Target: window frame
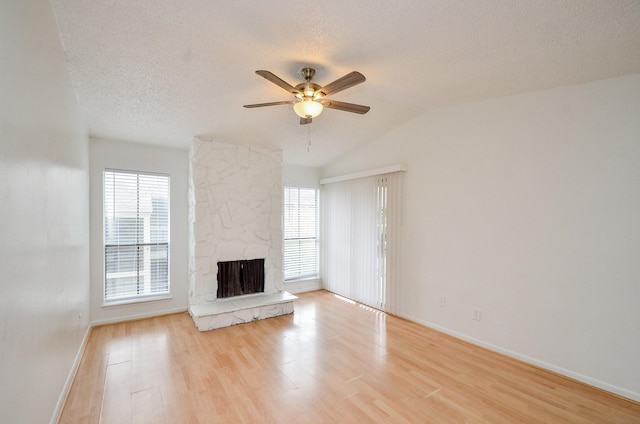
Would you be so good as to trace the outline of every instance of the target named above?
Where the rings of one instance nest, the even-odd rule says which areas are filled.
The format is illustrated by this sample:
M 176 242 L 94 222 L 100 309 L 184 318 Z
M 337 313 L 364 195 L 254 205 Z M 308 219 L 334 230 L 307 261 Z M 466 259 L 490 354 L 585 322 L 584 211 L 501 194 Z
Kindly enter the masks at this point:
M 102 175 L 102 255 L 103 261 L 102 284 L 102 293 L 103 307 L 152 301 L 172 298 L 170 277 L 171 261 L 170 247 L 171 219 L 170 212 L 171 176 L 165 173 L 109 168 L 104 168 Z M 166 189 L 162 197 L 166 194 L 165 209 L 162 213 L 166 214 L 166 226 L 162 225 L 159 230 L 151 217 L 154 213 L 159 198 L 148 197 L 148 199 L 152 206 L 149 216 L 148 231 L 148 240 L 137 239 L 133 242 L 117 243 L 108 243 L 108 219 L 115 221 L 116 212 L 112 211 L 113 216 L 108 216 L 107 197 L 110 194 L 117 196 L 117 187 L 115 193 L 108 193 L 107 184 L 107 179 L 109 174 L 126 174 L 136 176 L 135 196 L 137 209 L 135 217 L 120 217 L 120 219 L 134 220 L 136 228 L 136 237 L 140 237 L 138 228 L 142 219 L 140 215 L 140 177 L 160 177 L 165 179 Z M 119 248 L 136 248 L 136 265 L 132 277 L 136 279 L 135 283 L 139 290 L 141 283 L 140 256 L 149 254 L 148 260 L 150 264 L 157 260 L 158 248 L 165 251 L 160 251 L 160 255 L 166 255 L 166 261 L 159 260 L 167 264 L 160 268 L 159 263 L 141 271 L 152 276 L 160 270 L 162 276 L 166 281 L 166 289 L 154 292 L 145 290 L 141 293 L 118 296 L 108 296 L 109 265 L 115 262 L 108 262 L 107 255 L 108 249 Z M 150 288 L 155 284 L 152 277 L 148 284 Z M 147 248 L 148 253 L 140 251 Z M 161 286 L 165 285 L 163 280 Z M 112 206 L 115 211 L 116 206 Z

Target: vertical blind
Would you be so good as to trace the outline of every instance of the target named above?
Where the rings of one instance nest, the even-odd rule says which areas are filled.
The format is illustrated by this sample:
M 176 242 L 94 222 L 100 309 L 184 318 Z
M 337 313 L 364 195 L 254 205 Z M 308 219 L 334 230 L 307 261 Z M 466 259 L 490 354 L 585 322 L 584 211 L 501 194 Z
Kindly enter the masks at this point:
M 318 190 L 310 188 L 285 187 L 284 192 L 284 272 L 285 280 L 318 276 Z
M 164 175 L 112 170 L 104 170 L 104 238 L 105 260 L 104 301 L 109 301 L 164 294 L 169 294 L 169 175 Z
M 322 271 L 323 283 L 328 290 L 368 305 L 394 313 L 397 295 L 396 283 L 398 276 L 397 257 L 397 240 L 399 228 L 400 182 L 402 174 L 398 171 L 386 174 L 366 177 L 325 184 L 322 191 L 323 199 L 321 212 L 322 222 Z

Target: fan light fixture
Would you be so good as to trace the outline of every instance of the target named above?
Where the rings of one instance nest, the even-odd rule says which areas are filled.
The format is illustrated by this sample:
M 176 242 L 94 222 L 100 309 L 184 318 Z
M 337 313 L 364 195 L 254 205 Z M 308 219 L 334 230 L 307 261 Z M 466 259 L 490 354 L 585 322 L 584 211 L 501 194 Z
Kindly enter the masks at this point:
M 367 106 L 331 100 L 327 100 L 326 97 L 366 81 L 361 73 L 354 71 L 324 86 L 311 82 L 316 70 L 308 67 L 300 71 L 305 80 L 294 87 L 269 71 L 263 70 L 256 70 L 257 74 L 295 96 L 293 100 L 244 105 L 245 108 L 253 108 L 280 105 L 293 105 L 294 112 L 300 117 L 300 125 L 306 125 L 311 123 L 312 119 L 320 115 L 325 107 L 360 114 L 365 114 L 371 109 Z
M 306 98 L 299 102 L 294 103 L 293 107 L 295 112 L 299 117 L 304 118 L 314 118 L 318 116 L 322 113 L 323 109 L 323 105 L 319 102 L 316 101 L 311 98 Z

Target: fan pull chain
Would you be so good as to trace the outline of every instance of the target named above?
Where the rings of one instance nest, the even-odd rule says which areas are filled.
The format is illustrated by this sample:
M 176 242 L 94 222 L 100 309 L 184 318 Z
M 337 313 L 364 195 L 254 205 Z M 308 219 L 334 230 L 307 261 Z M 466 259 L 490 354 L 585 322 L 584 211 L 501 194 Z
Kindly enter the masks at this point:
M 310 152 L 311 144 L 311 139 L 310 135 L 311 129 L 311 125 L 307 125 L 307 135 L 308 143 L 307 150 L 308 154 Z

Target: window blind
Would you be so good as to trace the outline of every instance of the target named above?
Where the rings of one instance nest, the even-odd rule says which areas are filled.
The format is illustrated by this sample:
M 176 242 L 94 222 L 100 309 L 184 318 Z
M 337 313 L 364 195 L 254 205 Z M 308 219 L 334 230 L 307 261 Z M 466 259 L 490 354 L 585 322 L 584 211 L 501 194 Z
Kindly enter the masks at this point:
M 105 301 L 110 301 L 149 296 L 169 294 L 169 175 L 163 175 L 114 170 L 104 170 L 104 243 L 105 263 L 104 296 Z
M 336 180 L 323 185 L 322 226 L 322 272 L 323 284 L 328 290 L 368 305 L 395 313 L 398 295 L 396 282 L 399 278 L 398 258 L 399 210 L 401 199 L 401 172 L 392 172 L 387 174 Z
M 308 277 L 318 276 L 318 190 L 309 188 L 285 187 L 284 194 L 284 270 L 285 280 L 289 280 Z

